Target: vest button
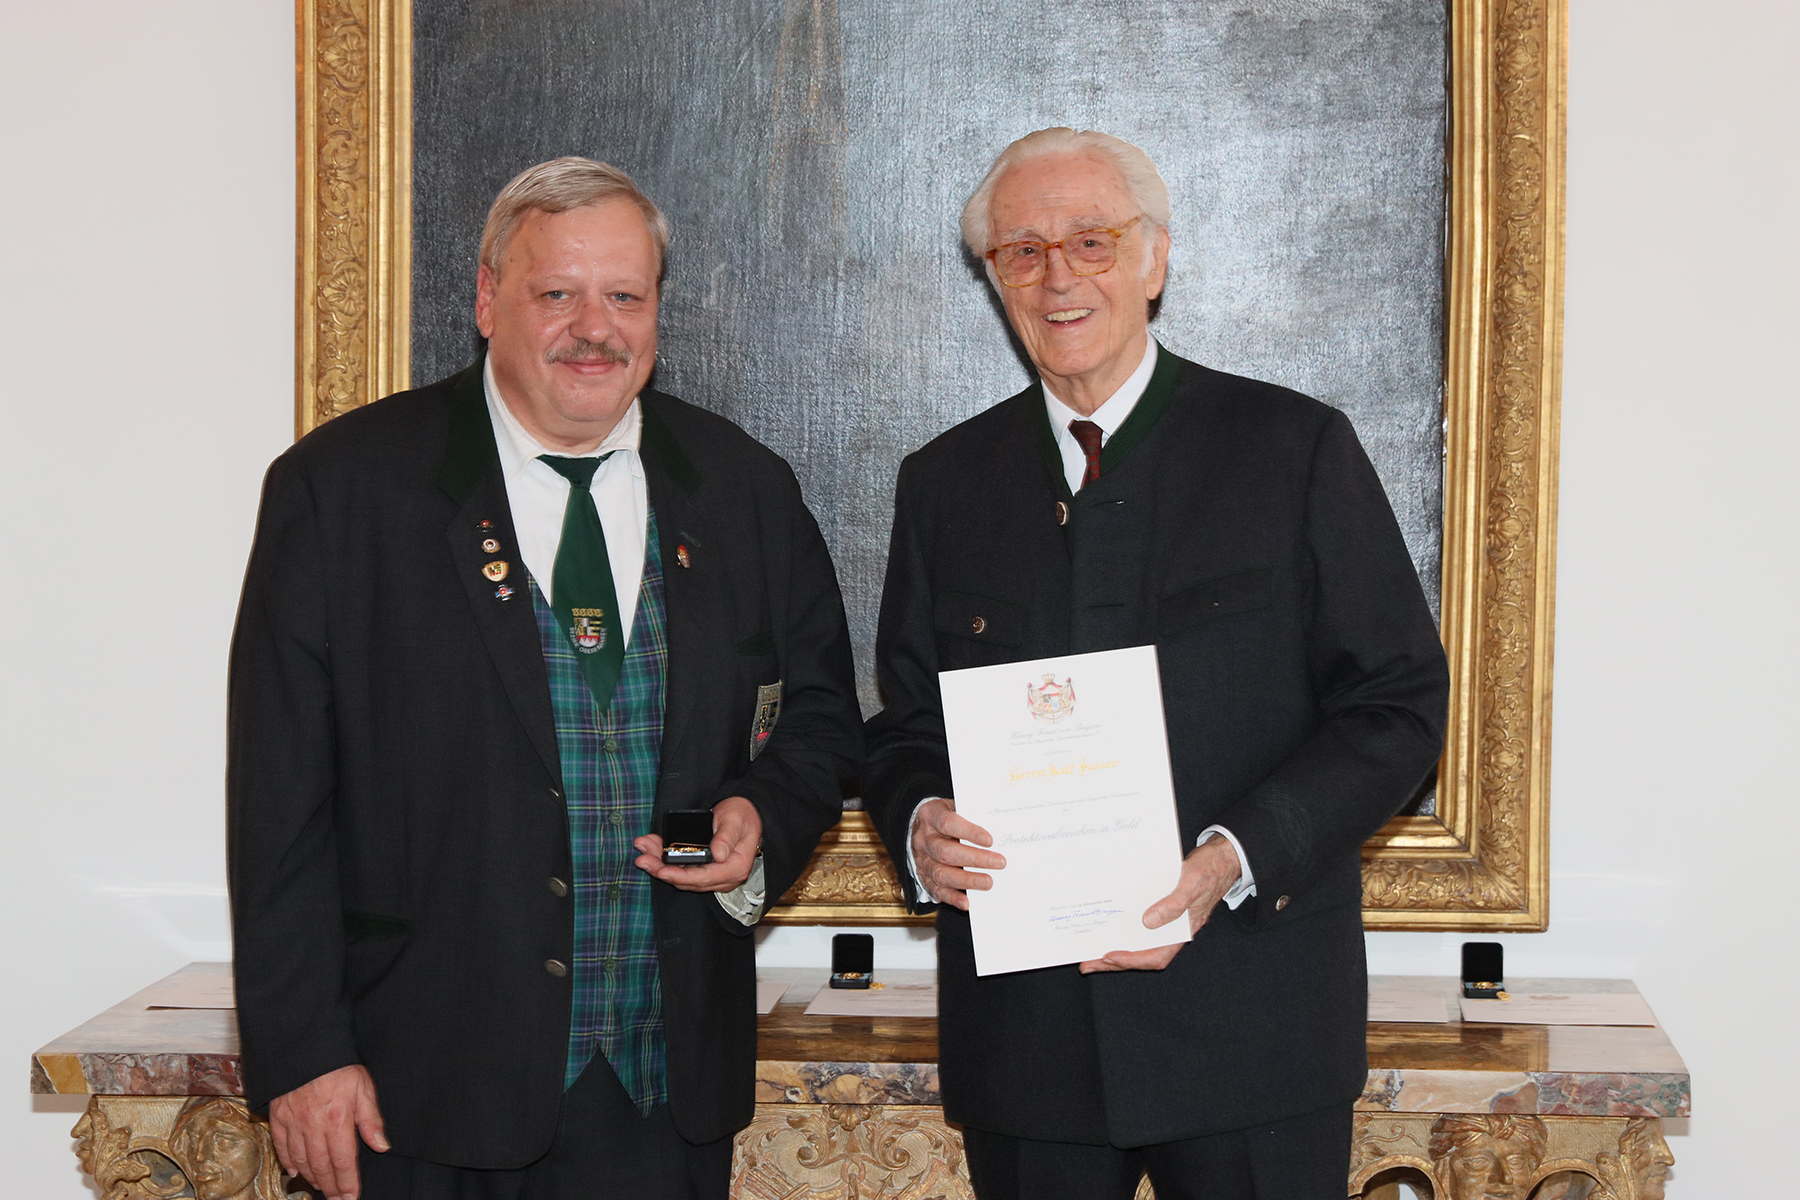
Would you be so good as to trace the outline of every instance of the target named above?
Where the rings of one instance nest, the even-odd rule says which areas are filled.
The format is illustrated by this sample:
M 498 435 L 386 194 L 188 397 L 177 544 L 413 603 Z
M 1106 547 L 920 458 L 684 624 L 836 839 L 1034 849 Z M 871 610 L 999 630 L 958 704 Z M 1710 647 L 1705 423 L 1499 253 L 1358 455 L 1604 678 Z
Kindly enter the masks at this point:
M 566 897 L 569 893 L 569 887 L 567 883 L 559 878 L 555 877 L 551 877 L 548 881 L 549 889 L 554 896 L 561 897 Z
M 607 891 L 607 895 L 610 900 L 618 901 L 621 898 L 623 889 L 621 884 L 616 883 L 608 884 Z
M 611 810 L 608 820 L 615 826 L 622 826 L 624 822 L 624 816 L 622 810 Z
M 560 978 L 566 977 L 568 973 L 568 966 L 559 960 L 551 959 L 544 963 L 546 971 L 555 977 Z
M 987 624 L 984 618 L 980 616 L 975 616 L 971 622 L 970 626 L 972 633 L 978 635 L 984 632 Z
M 603 961 L 603 967 L 606 974 L 613 974 L 617 967 L 617 959 L 609 957 Z
M 617 752 L 619 748 L 619 744 L 616 738 L 608 736 L 603 739 L 602 745 L 604 750 L 610 753 Z

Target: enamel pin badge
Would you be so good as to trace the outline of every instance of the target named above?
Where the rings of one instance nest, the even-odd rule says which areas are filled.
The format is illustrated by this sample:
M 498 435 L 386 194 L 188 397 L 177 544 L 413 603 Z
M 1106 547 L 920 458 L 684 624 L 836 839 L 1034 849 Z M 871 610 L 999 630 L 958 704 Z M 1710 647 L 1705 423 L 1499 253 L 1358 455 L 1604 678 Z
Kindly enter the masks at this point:
M 606 645 L 606 630 L 603 623 L 604 610 L 599 608 L 572 608 L 569 639 L 577 652 L 587 654 L 595 653 Z
M 1036 721 L 1053 724 L 1061 721 L 1073 712 L 1076 699 L 1071 677 L 1066 678 L 1058 685 L 1053 674 L 1045 674 L 1040 685 L 1026 684 L 1028 710 Z
M 750 740 L 750 757 L 752 761 L 761 753 L 778 722 L 783 694 L 783 682 L 779 680 L 772 684 L 759 686 L 756 709 Z
M 495 560 L 487 563 L 482 567 L 482 572 L 489 581 L 498 583 L 504 580 L 509 572 L 509 564 L 504 560 Z

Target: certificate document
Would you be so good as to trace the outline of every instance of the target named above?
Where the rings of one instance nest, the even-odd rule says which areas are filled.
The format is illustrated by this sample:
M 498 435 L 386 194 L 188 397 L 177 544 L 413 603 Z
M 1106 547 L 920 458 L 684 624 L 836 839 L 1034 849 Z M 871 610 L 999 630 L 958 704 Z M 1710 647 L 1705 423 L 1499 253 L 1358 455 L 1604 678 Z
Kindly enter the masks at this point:
M 1175 889 L 1183 860 L 1154 647 L 1148 646 L 939 673 L 956 811 L 989 832 L 1008 865 L 992 873 L 992 890 L 968 892 L 977 974 L 986 975 L 1087 961 L 1116 950 L 1145 950 L 1189 940 L 1185 915 L 1154 931 L 1141 923 L 1146 908 Z

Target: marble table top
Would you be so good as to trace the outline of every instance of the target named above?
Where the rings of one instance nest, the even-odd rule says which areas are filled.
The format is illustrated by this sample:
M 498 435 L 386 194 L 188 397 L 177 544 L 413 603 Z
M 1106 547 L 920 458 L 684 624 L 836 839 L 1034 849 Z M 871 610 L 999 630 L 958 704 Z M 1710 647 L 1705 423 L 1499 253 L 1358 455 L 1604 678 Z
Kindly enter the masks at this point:
M 1357 1107 L 1362 1111 L 1535 1113 L 1541 1116 L 1690 1116 L 1690 1081 L 1685 1065 L 1661 1027 L 1527 1026 L 1456 1022 L 1441 1024 L 1371 1023 L 1368 1027 L 1369 1079 Z M 762 1103 L 940 1105 L 937 1063 L 937 1022 L 931 1018 L 808 1016 L 803 1011 L 828 976 L 823 968 L 764 969 L 758 975 L 790 984 L 774 1011 L 760 1017 L 756 1096 Z M 163 1095 L 242 1094 L 235 1013 L 225 1009 L 151 1009 L 186 978 L 226 975 L 230 964 L 196 963 L 141 991 L 36 1052 L 30 1069 L 33 1093 Z M 1514 991 L 1635 991 L 1629 980 L 1513 979 L 1507 982 Z M 1447 977 L 1387 977 L 1386 984 L 1441 993 L 1456 1013 L 1457 980 Z

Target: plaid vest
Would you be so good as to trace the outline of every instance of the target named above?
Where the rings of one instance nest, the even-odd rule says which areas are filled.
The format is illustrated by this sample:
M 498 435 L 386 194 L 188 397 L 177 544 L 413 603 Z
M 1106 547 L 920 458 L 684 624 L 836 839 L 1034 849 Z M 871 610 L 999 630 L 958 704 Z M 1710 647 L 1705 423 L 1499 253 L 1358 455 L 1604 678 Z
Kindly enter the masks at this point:
M 531 590 L 550 687 L 573 853 L 575 934 L 572 979 L 574 990 L 564 1087 L 572 1086 L 598 1050 L 609 1063 L 641 1112 L 646 1115 L 667 1098 L 666 1059 L 650 877 L 635 867 L 634 838 L 651 833 L 661 748 L 667 652 L 663 577 L 655 513 L 649 514 L 641 588 L 621 673 L 607 713 L 599 712 L 571 648 L 534 579 Z

